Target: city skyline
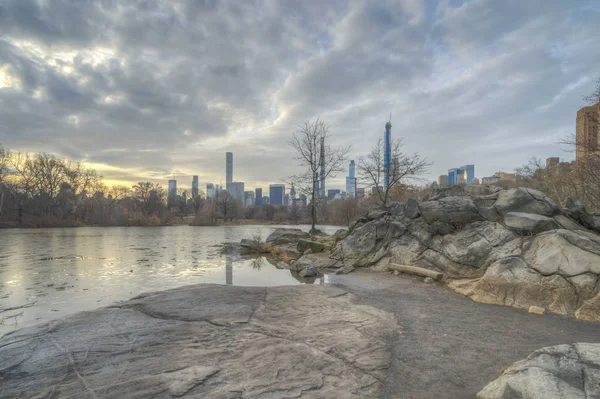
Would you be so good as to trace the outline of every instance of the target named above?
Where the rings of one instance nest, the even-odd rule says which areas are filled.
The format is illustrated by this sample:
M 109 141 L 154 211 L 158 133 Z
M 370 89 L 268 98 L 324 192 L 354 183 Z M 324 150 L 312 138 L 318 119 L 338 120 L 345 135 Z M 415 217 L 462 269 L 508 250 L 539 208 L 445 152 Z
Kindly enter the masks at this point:
M 114 6 L 112 1 L 84 8 L 80 2 L 53 1 L 50 8 L 43 2 L 8 0 L 1 5 L 0 19 L 4 29 L 0 60 L 0 141 L 5 147 L 22 152 L 47 152 L 76 161 L 80 160 L 103 175 L 108 185 L 152 181 L 166 186 L 169 179 L 177 179 L 180 187 L 190 187 L 192 175 L 198 175 L 201 188 L 208 182 L 226 186 L 222 153 L 236 153 L 237 177 L 250 190 L 291 177 L 298 168 L 287 142 L 300 123 L 318 117 L 330 124 L 332 145 L 353 143 L 352 160 L 368 152 L 382 133 L 382 124 L 394 115 L 393 138 L 404 138 L 406 153 L 417 152 L 434 163 L 426 177 L 431 182 L 453 165 L 477 164 L 479 179 L 501 170 L 512 172 L 534 156 L 542 159 L 559 156 L 569 162 L 576 156 L 557 144 L 561 136 L 575 132 L 575 112 L 587 104 L 581 98 L 594 88 L 600 49 L 593 39 L 600 36 L 600 5 L 593 1 L 570 2 L 537 0 L 511 4 L 489 0 L 434 2 L 419 1 L 302 3 L 194 4 L 151 3 L 137 10 Z M 327 181 L 326 187 L 345 187 L 345 172 Z M 36 18 L 23 19 L 23 3 Z M 80 22 L 77 26 L 64 22 L 64 14 Z M 164 34 L 139 36 L 140 29 Z

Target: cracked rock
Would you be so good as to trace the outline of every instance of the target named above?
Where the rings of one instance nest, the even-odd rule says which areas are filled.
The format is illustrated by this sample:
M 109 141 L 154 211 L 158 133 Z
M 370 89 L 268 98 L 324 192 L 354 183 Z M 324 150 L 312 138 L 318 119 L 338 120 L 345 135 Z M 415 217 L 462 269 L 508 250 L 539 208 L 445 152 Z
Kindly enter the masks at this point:
M 0 339 L 0 398 L 31 397 L 79 398 L 84 397 L 144 397 L 161 398 L 184 397 L 229 398 L 249 397 L 287 398 L 304 396 L 319 397 L 370 398 L 379 397 L 391 358 L 391 339 L 397 332 L 395 319 L 389 314 L 371 307 L 353 304 L 353 296 L 338 288 L 309 285 L 273 288 L 206 285 L 195 285 L 161 292 L 144 294 L 115 306 L 77 314 L 63 319 L 9 333 Z

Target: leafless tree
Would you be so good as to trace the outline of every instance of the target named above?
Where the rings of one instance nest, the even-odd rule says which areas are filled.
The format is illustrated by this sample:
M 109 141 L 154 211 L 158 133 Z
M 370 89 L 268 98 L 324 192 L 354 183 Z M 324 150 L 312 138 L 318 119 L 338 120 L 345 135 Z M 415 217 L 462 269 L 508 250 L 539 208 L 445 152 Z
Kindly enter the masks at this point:
M 4 200 L 7 189 L 5 183 L 6 177 L 9 171 L 9 160 L 10 154 L 0 143 L 0 220 L 2 219 L 4 204 Z
M 402 152 L 403 143 L 401 139 L 391 141 L 391 154 L 390 165 L 385 164 L 384 159 L 384 144 L 382 139 L 379 139 L 376 145 L 367 156 L 360 156 L 357 163 L 359 180 L 363 186 L 370 185 L 374 187 L 378 198 L 381 205 L 386 206 L 390 198 L 390 194 L 412 181 L 419 180 L 426 174 L 431 163 L 417 153 L 411 154 L 406 154 Z M 388 167 L 388 180 L 387 185 L 384 183 L 386 165 Z
M 293 135 L 293 137 L 290 143 L 296 154 L 295 158 L 303 169 L 302 173 L 292 176 L 291 179 L 295 184 L 297 191 L 306 195 L 310 198 L 311 222 L 312 226 L 311 231 L 316 231 L 317 217 L 317 206 L 320 199 L 318 195 L 317 189 L 319 182 L 332 178 L 338 173 L 343 172 L 344 164 L 351 149 L 351 146 L 331 146 L 329 142 L 329 127 L 323 120 L 317 119 L 313 122 L 309 121 L 304 122 Z M 323 142 L 323 151 L 321 151 L 321 142 Z M 323 168 L 320 167 L 323 162 Z
M 238 205 L 236 201 L 227 191 L 223 190 L 219 190 L 215 198 L 215 202 L 217 205 L 217 209 L 221 212 L 224 221 L 231 220 L 233 219 L 237 210 Z

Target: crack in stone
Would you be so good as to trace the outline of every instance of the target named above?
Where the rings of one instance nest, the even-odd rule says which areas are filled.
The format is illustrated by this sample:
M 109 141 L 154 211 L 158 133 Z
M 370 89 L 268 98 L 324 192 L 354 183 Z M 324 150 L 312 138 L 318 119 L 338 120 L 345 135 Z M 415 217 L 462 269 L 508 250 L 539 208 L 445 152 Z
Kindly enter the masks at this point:
M 63 352 L 66 356 L 71 367 L 76 375 L 90 395 L 95 399 L 97 399 L 95 392 L 90 387 L 85 379 L 79 372 L 77 368 L 71 352 L 63 347 L 52 337 L 52 342 L 54 346 Z

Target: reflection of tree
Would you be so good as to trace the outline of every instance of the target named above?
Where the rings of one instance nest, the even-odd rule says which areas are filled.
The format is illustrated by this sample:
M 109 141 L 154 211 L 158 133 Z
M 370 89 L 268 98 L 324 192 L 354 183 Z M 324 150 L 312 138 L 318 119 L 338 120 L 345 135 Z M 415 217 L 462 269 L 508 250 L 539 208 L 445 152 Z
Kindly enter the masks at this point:
M 253 270 L 261 270 L 262 267 L 264 262 L 265 262 L 265 258 L 260 256 L 251 261 L 250 265 L 252 266 Z
M 230 249 L 229 248 L 226 254 L 226 269 L 225 267 L 226 273 L 226 283 L 227 285 L 231 285 L 233 284 L 232 279 L 233 281 L 233 271 L 232 266 L 233 260 L 233 256 Z

